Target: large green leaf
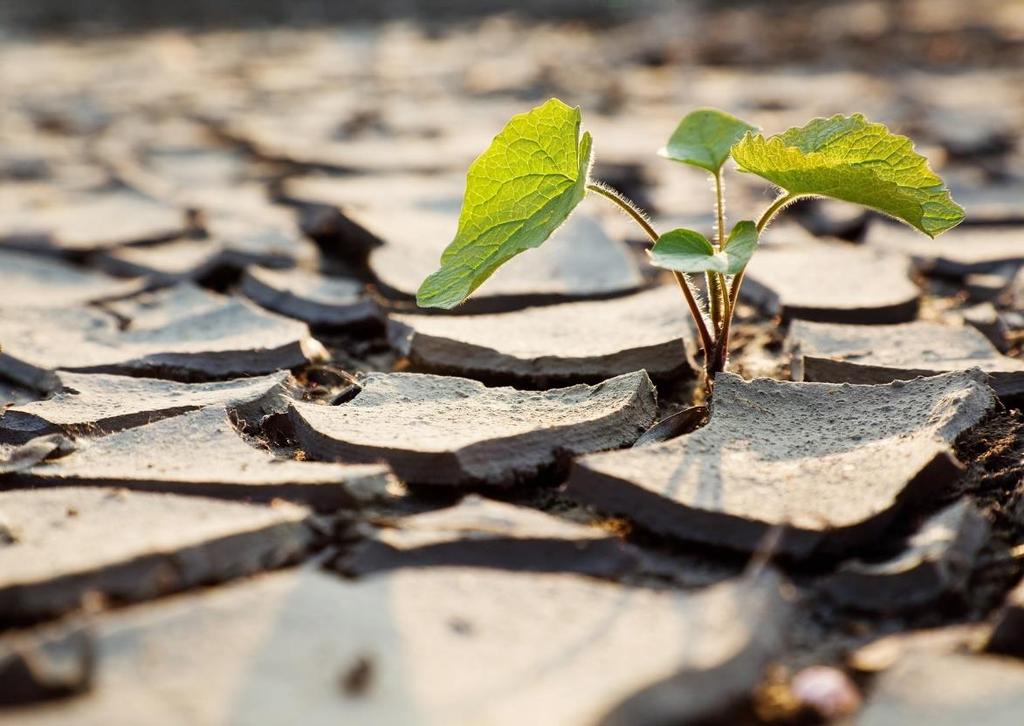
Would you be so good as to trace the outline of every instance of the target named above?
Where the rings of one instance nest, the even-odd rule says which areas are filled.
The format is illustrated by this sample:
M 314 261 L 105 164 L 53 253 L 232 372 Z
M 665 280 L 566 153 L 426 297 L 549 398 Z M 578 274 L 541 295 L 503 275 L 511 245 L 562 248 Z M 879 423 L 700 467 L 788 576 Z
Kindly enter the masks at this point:
M 751 221 L 741 221 L 735 225 L 723 249 L 717 252 L 711 242 L 698 232 L 682 228 L 673 230 L 661 236 L 649 252 L 652 265 L 685 273 L 711 272 L 732 275 L 738 274 L 746 265 L 757 247 L 758 235 L 755 224 Z
M 585 194 L 590 161 L 591 139 L 589 132 L 580 137 L 581 112 L 556 99 L 552 99 L 528 112 L 514 117 L 469 168 L 465 193 L 456 236 L 441 255 L 441 268 L 426 279 L 418 290 L 417 303 L 425 307 L 452 308 L 461 303 L 501 265 L 527 249 L 539 246 L 561 225 Z
M 698 109 L 686 115 L 676 128 L 665 147 L 659 151 L 660 155 L 670 159 L 702 168 L 716 174 L 729 156 L 731 148 L 745 133 L 756 130 L 756 128 L 726 113 L 713 109 Z
M 933 238 L 958 224 L 964 217 L 964 210 L 953 201 L 942 181 L 929 167 L 926 159 L 914 151 L 912 142 L 908 138 L 891 133 L 884 125 L 871 123 L 858 113 L 848 117 L 840 115 L 814 120 L 803 126 L 766 139 L 763 135 L 748 134 L 733 147 L 732 155 L 741 169 L 759 175 L 795 195 L 826 196 L 863 205 L 900 219 Z

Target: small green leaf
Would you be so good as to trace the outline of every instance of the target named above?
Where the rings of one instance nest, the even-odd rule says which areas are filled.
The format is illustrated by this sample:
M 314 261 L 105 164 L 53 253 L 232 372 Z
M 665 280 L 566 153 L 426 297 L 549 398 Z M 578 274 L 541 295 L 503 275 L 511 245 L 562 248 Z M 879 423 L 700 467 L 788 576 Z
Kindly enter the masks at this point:
M 860 113 L 848 117 L 840 115 L 814 120 L 803 126 L 766 139 L 763 135 L 748 134 L 733 147 L 732 154 L 741 169 L 758 175 L 778 185 L 792 195 L 825 196 L 860 204 L 900 219 L 933 238 L 960 223 L 965 215 L 963 209 L 953 201 L 941 178 L 930 169 L 926 159 L 914 151 L 912 142 L 906 137 L 891 133 L 884 125 L 869 123 Z
M 690 272 L 719 271 L 719 261 L 715 257 L 715 249 L 709 240 L 698 232 L 683 228 L 678 228 L 659 236 L 657 241 L 648 254 L 653 265 L 682 272 Z
M 755 224 L 750 221 L 741 221 L 734 227 L 722 251 L 716 252 L 711 242 L 698 232 L 682 228 L 673 230 L 661 236 L 649 253 L 651 263 L 656 266 L 685 273 L 714 272 L 731 275 L 738 274 L 746 265 L 756 249 L 758 236 Z
M 441 255 L 441 268 L 423 281 L 416 299 L 420 306 L 450 309 L 461 303 L 501 265 L 527 249 L 539 246 L 561 225 L 585 195 L 590 162 L 591 140 L 589 133 L 580 134 L 581 114 L 579 108 L 572 108 L 557 99 L 552 99 L 526 113 L 514 116 L 470 167 L 457 234 Z
M 686 115 L 676 128 L 665 147 L 659 151 L 660 155 L 670 159 L 702 168 L 716 174 L 729 156 L 731 148 L 745 133 L 756 130 L 756 128 L 726 113 L 713 109 L 698 109 Z
M 726 274 L 737 274 L 744 269 L 756 250 L 759 236 L 756 225 L 753 221 L 745 220 L 737 223 L 733 228 L 725 244 L 723 252 L 728 261 Z

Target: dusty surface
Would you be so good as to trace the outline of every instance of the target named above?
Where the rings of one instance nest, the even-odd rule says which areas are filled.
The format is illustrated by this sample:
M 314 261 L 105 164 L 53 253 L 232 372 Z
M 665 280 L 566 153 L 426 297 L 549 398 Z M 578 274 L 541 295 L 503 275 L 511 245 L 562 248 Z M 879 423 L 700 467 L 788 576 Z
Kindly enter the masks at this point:
M 573 15 L 572 21 L 465 16 L 497 3 L 451 1 L 419 18 L 362 25 L 354 21 L 441 2 L 235 3 L 0 1 L 0 406 L 20 408 L 0 418 L 0 488 L 6 496 L 53 503 L 54 518 L 29 518 L 47 556 L 18 558 L 19 523 L 0 506 L 0 558 L 39 574 L 36 585 L 72 610 L 35 628 L 0 617 L 0 723 L 247 723 L 425 723 L 728 724 L 1020 722 L 1024 424 L 1012 395 L 959 435 L 970 403 L 992 398 L 978 383 L 913 397 L 918 384 L 884 385 L 860 401 L 802 397 L 810 384 L 790 384 L 789 324 L 805 318 L 874 325 L 895 320 L 978 326 L 1014 365 L 1024 352 L 1022 85 L 1024 18 L 1015 4 L 991 0 L 839 0 L 829 3 L 523 1 L 515 10 Z M 966 225 L 932 241 L 847 204 L 800 200 L 766 230 L 733 332 L 730 370 L 748 379 L 746 401 L 717 400 L 711 425 L 645 450 L 703 450 L 686 461 L 744 465 L 685 505 L 635 484 L 658 467 L 623 468 L 627 508 L 582 505 L 597 490 L 565 483 L 573 457 L 564 440 L 595 440 L 593 422 L 571 418 L 556 438 L 535 419 L 529 447 L 488 448 L 487 466 L 502 478 L 528 457 L 531 473 L 498 489 L 440 471 L 438 487 L 400 486 L 387 464 L 311 463 L 316 448 L 284 413 L 289 402 L 335 416 L 357 407 L 366 380 L 429 366 L 376 323 L 347 325 L 348 304 L 437 331 L 448 374 L 518 387 L 524 399 L 579 380 L 594 383 L 645 365 L 659 386 L 657 409 L 641 407 L 646 422 L 701 402 L 678 344 L 684 312 L 668 277 L 645 263 L 646 235 L 606 201 L 588 197 L 575 224 L 505 267 L 453 316 L 416 310 L 411 297 L 455 229 L 467 165 L 510 117 L 555 95 L 581 108 L 596 151 L 592 174 L 637 199 L 659 232 L 683 225 L 710 236 L 715 224 L 709 179 L 655 154 L 688 109 L 718 106 L 773 133 L 817 116 L 858 111 L 912 137 L 967 210 Z M 497 408 L 460 430 L 461 407 L 412 391 L 368 431 L 390 452 L 421 445 L 425 425 L 452 447 L 509 433 L 508 412 Z M 275 497 L 315 507 L 298 568 L 213 584 L 282 565 L 290 545 L 257 526 L 239 550 L 229 534 L 187 539 L 211 522 L 270 522 Z M 727 167 L 728 224 L 758 217 L 776 191 Z M 123 517 L 105 508 L 86 545 L 65 511 L 75 496 L 98 500 L 112 485 L 129 489 Z M 930 346 L 902 340 L 899 368 L 926 371 L 925 350 L 959 368 L 937 332 Z M 81 563 L 111 596 L 85 594 L 50 566 Z M 173 19 L 165 28 L 106 34 L 117 11 L 133 22 Z M 166 542 L 155 570 L 118 544 Z M 342 566 L 375 547 L 389 548 L 365 573 Z M 602 442 L 624 448 L 645 428 L 635 421 Z M 625 318 L 600 312 L 665 295 Z M 64 19 L 87 14 L 89 26 L 62 37 Z M 265 376 L 288 378 L 288 385 L 261 398 Z M 825 585 L 846 577 L 845 599 Z M 558 381 L 536 374 L 557 364 Z M 248 16 L 267 25 L 236 28 Z M 873 663 L 857 655 L 876 644 Z
M 819 550 L 841 551 L 871 544 L 900 514 L 941 496 L 957 478 L 959 468 L 951 447 L 956 437 L 979 422 L 997 404 L 981 373 L 958 373 L 881 386 L 785 383 L 762 379 L 749 382 L 727 373 L 717 381 L 714 404 L 708 425 L 687 436 L 635 449 L 586 456 L 576 461 L 568 481 L 568 494 L 614 515 L 623 515 L 655 531 L 680 538 L 753 551 L 763 544 L 771 526 L 782 526 L 785 531 L 776 549 L 803 558 Z
M 412 718 L 426 724 L 537 724 L 596 723 L 606 717 L 658 709 L 685 716 L 713 713 L 743 698 L 778 643 L 761 635 L 760 624 L 781 622 L 787 608 L 776 581 L 726 583 L 696 595 L 620 587 L 571 575 L 505 573 L 478 569 L 438 568 L 426 571 L 402 571 L 352 583 L 306 569 L 264 576 L 251 582 L 124 612 L 97 623 L 98 657 L 103 664 L 96 690 L 82 697 L 9 716 L 21 723 L 115 722 L 122 713 L 152 713 L 155 723 L 287 722 L 299 700 L 308 723 L 327 724 L 350 719 L 366 723 L 400 723 Z M 685 674 L 722 682 L 727 686 L 678 703 L 662 704 L 657 694 L 633 694 L 647 685 Z M 564 683 L 576 683 L 575 698 L 564 698 Z

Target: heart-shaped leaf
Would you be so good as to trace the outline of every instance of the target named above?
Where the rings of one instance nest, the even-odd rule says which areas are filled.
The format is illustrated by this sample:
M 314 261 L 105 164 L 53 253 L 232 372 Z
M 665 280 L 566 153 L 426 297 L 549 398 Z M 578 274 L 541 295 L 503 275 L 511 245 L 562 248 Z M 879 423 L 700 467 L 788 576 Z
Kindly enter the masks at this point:
M 814 120 L 804 126 L 767 138 L 749 133 L 732 148 L 732 155 L 741 169 L 758 175 L 778 185 L 792 195 L 826 196 L 863 205 L 900 219 L 933 238 L 956 225 L 964 218 L 964 210 L 953 201 L 941 178 L 930 169 L 926 159 L 914 151 L 912 142 L 906 137 L 891 133 L 884 125 L 868 122 L 860 113 L 848 117 L 840 115 Z
M 716 174 L 729 156 L 731 148 L 745 133 L 756 130 L 756 128 L 726 113 L 713 109 L 698 109 L 686 115 L 676 128 L 665 147 L 659 151 L 660 155 L 670 159 L 705 169 Z
M 591 140 L 589 132 L 580 137 L 581 114 L 579 108 L 572 108 L 557 99 L 552 99 L 528 112 L 513 117 L 468 170 L 466 188 L 456 236 L 441 255 L 441 267 L 422 283 L 417 296 L 418 305 L 451 309 L 462 302 L 500 266 L 523 251 L 540 245 L 562 224 L 585 194 L 590 162 Z
M 755 224 L 751 221 L 741 221 L 735 225 L 721 251 L 716 252 L 711 242 L 697 231 L 680 228 L 661 235 L 649 253 L 651 263 L 658 267 L 687 273 L 710 272 L 732 275 L 738 274 L 748 263 L 757 246 L 758 236 Z

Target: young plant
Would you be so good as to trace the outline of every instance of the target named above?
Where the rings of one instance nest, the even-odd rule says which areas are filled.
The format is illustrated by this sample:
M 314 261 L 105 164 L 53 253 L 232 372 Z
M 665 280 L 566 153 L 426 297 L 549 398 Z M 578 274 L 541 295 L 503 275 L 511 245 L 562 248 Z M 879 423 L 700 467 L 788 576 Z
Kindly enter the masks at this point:
M 715 231 L 710 237 L 685 227 L 659 234 L 636 204 L 591 176 L 591 135 L 581 132 L 581 112 L 554 98 L 528 112 L 514 117 L 470 167 L 456 236 L 441 256 L 441 267 L 424 281 L 416 296 L 419 306 L 451 309 L 467 299 L 496 269 L 519 253 L 542 244 L 567 218 L 588 191 L 612 201 L 637 223 L 654 245 L 648 252 L 651 264 L 672 271 L 695 323 L 701 345 L 706 388 L 710 393 L 715 375 L 727 365 L 730 331 L 745 271 L 766 226 L 790 203 L 806 197 L 829 197 L 866 206 L 902 221 L 933 238 L 958 224 L 965 216 L 925 158 L 914 151 L 912 141 L 858 115 L 821 118 L 766 138 L 756 128 L 724 112 L 701 108 L 684 117 L 660 154 L 669 159 L 704 170 L 710 177 L 715 191 Z M 758 175 L 780 188 L 779 196 L 755 219 L 738 221 L 727 234 L 722 167 L 731 156 L 741 171 Z M 701 302 L 690 275 L 701 274 L 705 277 L 706 303 Z

